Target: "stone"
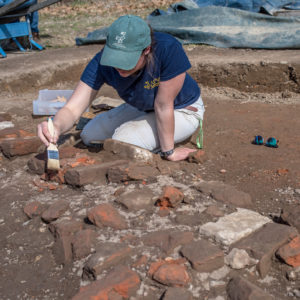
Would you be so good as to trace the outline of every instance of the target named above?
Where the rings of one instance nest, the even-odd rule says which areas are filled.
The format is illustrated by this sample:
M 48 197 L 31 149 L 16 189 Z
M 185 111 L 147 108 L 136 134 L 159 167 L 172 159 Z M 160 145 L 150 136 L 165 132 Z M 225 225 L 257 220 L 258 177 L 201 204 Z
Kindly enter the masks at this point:
M 74 260 L 78 260 L 83 258 L 87 256 L 92 252 L 92 248 L 95 246 L 96 240 L 96 236 L 97 236 L 95 231 L 90 229 L 86 229 L 84 230 L 78 231 L 74 236 L 71 243 L 72 247 L 73 258 Z
M 205 224 L 200 227 L 200 233 L 208 237 L 212 238 L 218 242 L 224 245 L 230 245 L 244 237 L 245 237 L 261 227 L 265 224 L 271 222 L 270 219 L 250 210 L 239 208 L 233 213 L 220 218 L 217 222 L 210 222 Z
M 109 297 L 110 293 L 117 294 L 121 295 L 123 299 L 128 299 L 135 294 L 138 289 L 140 285 L 140 279 L 138 275 L 130 269 L 124 266 L 118 266 L 107 274 L 103 279 L 94 282 L 86 286 L 82 287 L 78 293 L 71 300 L 80 300 L 111 299 Z
M 256 264 L 258 261 L 254 259 L 251 258 L 245 250 L 241 249 L 233 248 L 230 252 L 225 258 L 225 263 L 234 269 L 241 269 L 247 267 L 245 266 L 250 266 Z
M 38 201 L 33 201 L 28 203 L 27 203 L 24 208 L 24 212 L 27 216 L 30 220 L 31 219 L 37 216 L 41 216 L 44 211 L 46 210 L 46 206 Z
M 132 191 L 122 193 L 115 201 L 120 204 L 124 206 L 126 209 L 131 210 L 137 210 L 153 208 L 156 200 L 153 193 L 150 189 L 146 188 L 142 188 L 144 189 L 140 189 Z
M 281 212 L 281 214 L 280 216 L 283 221 L 292 226 L 296 228 L 300 234 L 300 217 L 299 219 L 300 211 L 300 205 L 292 205 L 290 206 L 284 206 Z
M 149 151 L 143 148 L 130 144 L 116 140 L 110 139 L 106 139 L 103 146 L 104 150 L 110 152 L 117 155 L 122 158 L 145 163 L 150 163 L 154 161 L 157 155 L 156 155 Z
M 99 245 L 97 245 L 97 250 L 88 260 L 85 265 L 83 269 L 83 273 L 82 277 L 85 279 L 96 280 L 97 276 L 101 274 L 103 271 L 115 266 L 121 263 L 125 260 L 131 255 L 133 254 L 133 249 L 123 244 L 107 242 L 108 243 L 102 243 Z
M 234 187 L 223 183 L 224 182 L 211 181 L 205 182 L 207 181 L 203 181 L 196 185 L 197 189 L 202 192 L 209 195 L 216 200 L 224 203 L 233 205 L 237 207 L 246 208 L 251 208 L 253 205 L 250 195 L 244 192 L 238 190 Z
M 182 245 L 189 243 L 193 240 L 194 234 L 191 232 L 185 231 L 187 232 L 176 231 L 165 230 L 161 231 L 158 231 L 150 233 L 146 235 L 142 238 L 143 243 L 148 246 L 154 246 L 158 247 L 167 254 L 170 254 L 177 246 Z
M 50 205 L 43 213 L 42 216 L 42 220 L 48 223 L 49 223 L 57 219 L 65 213 L 69 207 L 69 202 L 62 200 L 58 200 Z
M 242 277 L 238 276 L 236 276 L 230 280 L 227 286 L 227 292 L 229 299 L 230 300 L 275 300 L 275 298 L 271 295 L 267 293 L 257 286 Z
M 82 186 L 88 184 L 97 183 L 102 184 L 106 184 L 107 182 L 106 176 L 107 172 L 110 168 L 114 166 L 118 166 L 126 162 L 122 160 L 116 160 L 118 161 L 114 161 L 92 165 L 84 166 L 79 166 L 74 168 L 68 169 L 65 175 L 65 179 L 66 183 L 71 185 L 74 186 Z
M 193 297 L 191 293 L 185 289 L 183 288 L 173 287 L 169 287 L 164 294 L 162 299 L 165 300 L 193 300 Z
M 115 209 L 112 205 L 108 203 L 104 203 L 97 206 L 91 209 L 88 213 L 88 219 L 95 225 L 100 228 L 104 226 L 113 227 L 111 228 L 118 229 L 125 229 L 128 227 L 125 218 L 121 216 L 117 209 Z
M 158 199 L 156 203 L 157 206 L 169 207 L 174 208 L 178 206 L 183 200 L 184 198 L 184 194 L 178 189 L 174 187 L 170 186 L 165 186 L 163 192 L 163 193 Z
M 231 249 L 235 248 L 242 249 L 246 250 L 254 258 L 259 260 L 257 265 L 257 269 L 261 277 L 265 277 L 267 274 L 271 266 L 272 258 L 274 257 L 275 253 L 281 246 L 285 244 L 291 239 L 297 236 L 297 231 L 295 228 L 285 225 L 274 223 L 267 223 L 261 228 L 245 238 L 237 242 L 231 246 Z
M 175 264 L 163 264 L 165 265 L 160 266 L 157 271 L 153 274 L 153 279 L 165 285 L 175 287 L 179 287 L 186 286 L 190 280 L 190 278 L 184 266 Z
M 223 251 L 216 246 L 209 242 L 205 240 L 200 240 L 198 241 L 189 243 L 181 248 L 180 252 L 182 256 L 186 257 L 191 264 L 193 269 L 200 272 L 210 272 L 219 268 L 224 265 L 224 255 Z
M 109 169 L 107 173 L 108 181 L 110 182 L 117 183 L 121 183 L 129 181 L 141 181 L 145 183 L 152 183 L 157 181 L 157 176 L 159 175 L 159 171 L 156 168 L 149 165 L 140 165 L 133 163 L 127 163 L 129 164 L 124 164 L 117 166 L 109 168 Z
M 203 164 L 207 159 L 206 154 L 205 156 L 205 151 L 203 150 L 200 150 L 193 152 L 189 154 L 188 159 L 189 162 L 194 163 Z
M 300 265 L 300 236 L 297 236 L 294 238 L 288 243 L 282 246 L 277 250 L 276 255 L 282 259 L 285 263 L 293 267 L 299 267 Z
M 41 140 L 37 137 L 25 137 L 27 138 L 22 138 L 6 139 L 0 142 L 0 146 L 3 153 L 6 157 L 10 158 L 16 156 L 20 156 L 38 152 L 40 147 L 42 144 Z
M 47 158 L 46 152 L 42 153 L 41 153 L 29 159 L 29 160 L 27 163 L 28 168 L 30 173 L 41 175 L 45 173 L 46 170 Z

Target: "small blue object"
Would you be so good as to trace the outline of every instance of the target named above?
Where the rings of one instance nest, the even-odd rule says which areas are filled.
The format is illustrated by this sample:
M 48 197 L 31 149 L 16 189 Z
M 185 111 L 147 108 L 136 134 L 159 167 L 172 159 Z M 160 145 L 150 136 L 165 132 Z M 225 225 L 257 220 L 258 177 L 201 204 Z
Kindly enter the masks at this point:
M 265 146 L 274 148 L 278 148 L 278 144 L 276 144 L 280 141 L 277 141 L 274 137 L 270 137 L 270 139 L 269 137 L 265 145 Z
M 263 145 L 264 140 L 262 136 L 258 135 L 256 137 L 255 135 L 254 141 L 253 139 L 252 144 L 259 145 Z

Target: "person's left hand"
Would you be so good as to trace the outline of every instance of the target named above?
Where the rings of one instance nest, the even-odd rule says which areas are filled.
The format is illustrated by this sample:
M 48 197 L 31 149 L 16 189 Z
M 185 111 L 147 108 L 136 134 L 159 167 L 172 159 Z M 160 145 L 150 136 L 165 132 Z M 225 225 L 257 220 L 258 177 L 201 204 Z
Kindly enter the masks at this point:
M 190 153 L 198 151 L 196 149 L 184 148 L 176 148 L 173 153 L 173 154 L 167 157 L 167 160 L 173 161 L 177 161 L 184 160 L 188 157 Z

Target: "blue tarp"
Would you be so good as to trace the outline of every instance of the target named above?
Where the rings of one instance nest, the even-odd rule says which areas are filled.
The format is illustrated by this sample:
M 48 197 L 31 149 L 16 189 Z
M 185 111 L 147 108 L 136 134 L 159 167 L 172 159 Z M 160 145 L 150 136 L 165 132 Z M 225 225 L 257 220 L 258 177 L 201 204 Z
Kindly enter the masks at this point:
M 255 12 L 230 7 L 220 6 L 210 6 L 198 7 L 197 2 L 204 2 L 202 1 L 190 1 L 181 2 L 171 6 L 171 11 L 166 12 L 156 11 L 148 17 L 148 22 L 155 31 L 165 32 L 174 36 L 184 44 L 206 44 L 226 48 L 230 47 L 241 48 L 274 49 L 300 48 L 300 17 L 277 17 Z M 95 43 L 103 43 L 106 38 L 107 27 L 88 34 L 87 38 L 76 38 L 76 44 L 79 45 Z M 285 3 L 287 6 L 287 1 L 282 0 L 270 1 L 260 1 L 266 3 L 273 3 L 275 8 L 275 2 Z M 236 1 L 224 0 L 228 5 L 236 2 L 242 3 L 247 1 Z M 300 1 L 290 1 L 289 5 L 297 5 Z M 258 0 L 256 1 L 251 1 L 253 7 L 257 7 Z M 220 3 L 220 0 L 209 0 Z

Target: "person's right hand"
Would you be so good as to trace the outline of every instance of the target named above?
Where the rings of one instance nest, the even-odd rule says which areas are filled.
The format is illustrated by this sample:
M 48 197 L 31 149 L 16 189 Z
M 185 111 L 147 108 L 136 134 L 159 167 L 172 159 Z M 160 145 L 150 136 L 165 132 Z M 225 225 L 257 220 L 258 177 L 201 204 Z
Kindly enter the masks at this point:
M 54 136 L 51 136 L 48 129 L 48 123 L 49 122 L 45 121 L 39 124 L 38 125 L 38 136 L 44 144 L 48 147 L 50 143 L 56 144 L 60 134 L 59 135 L 59 131 L 55 125 L 54 126 Z

